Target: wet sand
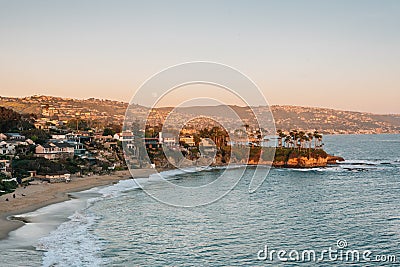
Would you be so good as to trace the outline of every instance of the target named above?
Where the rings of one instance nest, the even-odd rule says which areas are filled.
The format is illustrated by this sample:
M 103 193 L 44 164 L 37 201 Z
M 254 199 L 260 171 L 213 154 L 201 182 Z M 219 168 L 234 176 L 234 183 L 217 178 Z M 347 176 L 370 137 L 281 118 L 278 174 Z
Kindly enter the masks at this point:
M 18 188 L 12 193 L 0 196 L 0 239 L 7 238 L 8 233 L 22 226 L 24 223 L 20 221 L 8 220 L 7 217 L 14 215 L 21 214 L 33 211 L 45 206 L 56 203 L 68 200 L 69 198 L 68 193 L 81 191 L 100 186 L 112 185 L 120 180 L 128 179 L 132 177 L 129 171 L 119 171 L 111 175 L 97 176 L 89 176 L 82 178 L 72 178 L 70 183 L 54 183 L 40 182 L 36 181 L 25 188 L 21 187 Z M 133 178 L 142 177 L 147 177 L 156 171 L 149 169 L 136 169 L 133 174 Z M 15 194 L 15 198 L 13 198 L 13 194 Z M 9 201 L 5 201 L 8 197 Z

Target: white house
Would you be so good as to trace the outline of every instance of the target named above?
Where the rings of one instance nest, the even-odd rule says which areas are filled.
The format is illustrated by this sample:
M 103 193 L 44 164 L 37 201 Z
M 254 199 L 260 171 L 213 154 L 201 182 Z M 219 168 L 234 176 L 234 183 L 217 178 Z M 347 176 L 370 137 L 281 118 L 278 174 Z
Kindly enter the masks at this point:
M 163 145 L 167 146 L 168 147 L 173 147 L 178 145 L 178 137 L 171 133 L 166 133 L 162 134 L 162 141 Z
M 66 140 L 67 138 L 68 137 L 64 134 L 53 134 L 52 137 L 52 139 L 59 140 Z
M 6 137 L 7 135 L 7 140 L 19 141 L 23 141 L 25 140 L 25 136 L 22 135 L 18 133 L 5 133 Z
M 8 160 L 0 160 L 0 171 L 4 172 L 8 171 L 7 170 L 10 166 L 10 161 Z
M 195 144 L 194 137 L 191 135 L 186 135 L 181 137 L 180 136 L 179 141 L 185 143 L 190 146 L 195 146 Z
M 72 158 L 74 155 L 75 145 L 65 142 L 52 142 L 45 144 L 41 145 L 37 145 L 35 149 L 35 156 L 38 157 L 43 157 L 50 160 L 53 159 L 58 159 L 64 157 L 68 157 Z
M 114 139 L 123 142 L 121 141 L 128 142 L 133 142 L 134 140 L 134 134 L 129 130 L 125 131 L 120 132 L 122 133 L 116 133 L 113 137 Z
M 1 141 L 0 144 L 0 154 L 3 155 L 14 155 L 16 152 L 15 147 L 16 149 L 16 144 L 14 143 L 3 141 Z

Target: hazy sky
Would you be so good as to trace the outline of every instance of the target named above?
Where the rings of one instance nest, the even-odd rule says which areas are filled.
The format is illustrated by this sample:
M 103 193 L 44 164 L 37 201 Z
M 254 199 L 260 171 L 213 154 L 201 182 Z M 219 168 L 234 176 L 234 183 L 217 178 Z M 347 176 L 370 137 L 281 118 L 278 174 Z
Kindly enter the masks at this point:
M 376 0 L 342 1 L 154 1 L 0 1 L 0 96 L 23 96 L 35 94 L 43 94 L 81 98 L 95 97 L 129 101 L 137 88 L 151 75 L 171 65 L 194 60 L 215 61 L 235 67 L 253 79 L 261 88 L 270 104 L 284 104 L 327 107 L 383 113 L 400 113 L 400 1 Z

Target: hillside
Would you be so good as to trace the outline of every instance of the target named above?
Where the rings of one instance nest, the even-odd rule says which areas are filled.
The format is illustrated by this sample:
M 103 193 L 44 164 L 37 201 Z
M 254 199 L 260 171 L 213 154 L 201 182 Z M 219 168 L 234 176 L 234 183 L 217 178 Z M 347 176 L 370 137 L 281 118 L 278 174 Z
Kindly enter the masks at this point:
M 294 106 L 274 105 L 271 108 L 275 121 L 277 129 L 289 130 L 293 128 L 305 130 L 318 130 L 323 133 L 339 133 L 343 134 L 356 133 L 400 133 L 400 114 L 377 114 L 321 108 Z M 123 102 L 107 100 L 103 100 L 92 98 L 84 100 L 46 96 L 32 96 L 22 98 L 4 97 L 0 97 L 0 106 L 12 109 L 21 113 L 34 113 L 39 116 L 55 116 L 61 120 L 67 120 L 77 118 L 81 119 L 107 121 L 112 121 L 116 123 L 122 123 L 128 104 Z M 182 114 L 182 120 L 187 119 L 199 114 L 221 114 L 221 106 L 210 106 L 208 107 L 200 106 L 198 107 L 187 107 L 179 108 L 178 112 Z M 148 108 L 138 105 L 131 107 L 131 114 L 133 118 L 144 119 Z M 245 117 L 249 112 L 248 108 L 232 106 L 232 109 Z M 256 107 L 253 109 L 256 114 L 263 114 L 265 107 Z M 165 114 L 170 108 L 163 108 L 158 111 Z
M 92 98 L 83 100 L 77 99 L 65 98 L 49 96 L 34 95 L 32 96 L 22 98 L 6 97 L 0 97 L 0 106 L 12 109 L 20 113 L 33 113 L 38 115 L 38 117 L 45 117 L 56 118 L 60 120 L 65 121 L 77 118 L 84 120 L 111 121 L 122 124 L 127 104 L 122 102 L 109 100 L 104 100 Z
M 25 130 L 29 129 L 34 128 L 33 123 L 34 118 L 28 114 L 21 114 L 11 109 L 3 107 L 0 106 L 0 133 L 5 133 L 14 131 Z
M 307 131 L 316 130 L 326 134 L 339 134 L 362 133 L 370 134 L 381 133 L 400 133 L 400 114 L 390 114 L 384 115 L 350 111 L 346 111 L 323 108 L 306 107 L 296 106 L 288 106 L 272 105 L 271 109 L 276 125 L 276 129 L 280 129 L 288 131 L 292 129 L 299 129 Z M 191 116 L 187 114 L 198 115 L 203 115 L 222 114 L 227 110 L 220 106 L 198 107 L 187 107 L 176 109 L 182 114 L 182 118 L 187 118 Z M 231 106 L 232 109 L 243 118 L 251 118 L 251 110 L 245 107 Z M 262 121 L 269 110 L 265 107 L 254 107 L 253 111 Z M 225 114 L 220 117 L 229 118 L 229 114 Z M 165 113 L 169 109 L 163 109 Z
M 306 129 L 316 129 L 324 133 L 400 133 L 400 114 L 390 115 L 380 115 L 376 114 L 350 111 L 346 111 L 321 108 L 290 106 L 272 106 L 272 109 L 277 127 L 279 129 L 283 129 L 288 130 L 293 128 Z

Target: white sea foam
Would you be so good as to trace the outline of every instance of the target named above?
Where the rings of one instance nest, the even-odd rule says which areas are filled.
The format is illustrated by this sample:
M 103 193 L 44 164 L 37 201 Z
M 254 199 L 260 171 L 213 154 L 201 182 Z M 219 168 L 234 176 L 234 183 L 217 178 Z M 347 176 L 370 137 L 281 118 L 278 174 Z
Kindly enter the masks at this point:
M 100 255 L 102 244 L 100 240 L 91 231 L 95 226 L 96 220 L 101 219 L 90 211 L 90 207 L 99 201 L 120 196 L 128 191 L 140 188 L 140 185 L 144 185 L 148 183 L 154 182 L 181 174 L 202 171 L 194 167 L 192 168 L 170 170 L 151 175 L 147 178 L 139 178 L 126 180 L 122 180 L 115 184 L 102 188 L 93 188 L 83 192 L 86 193 L 98 193 L 100 195 L 87 200 L 86 208 L 76 211 L 72 216 L 68 217 L 70 220 L 59 225 L 57 229 L 52 232 L 47 236 L 40 238 L 36 245 L 36 249 L 44 251 L 43 262 L 43 266 L 98 266 L 106 264 Z M 210 170 L 215 168 L 208 168 L 205 170 Z
M 98 218 L 93 214 L 85 210 L 83 211 L 76 211 L 73 215 L 69 217 L 69 221 L 62 224 L 48 236 L 39 239 L 36 248 L 39 250 L 44 250 L 43 266 L 99 266 L 105 263 L 98 255 L 101 248 L 101 243 L 99 239 L 89 231 L 90 226 L 92 226 Z
M 341 162 L 341 165 L 375 165 L 380 163 L 378 161 L 366 160 L 346 160 L 343 162 Z
M 93 188 L 80 193 L 97 193 L 101 195 L 87 200 L 86 208 L 76 211 L 72 216 L 68 217 L 69 221 L 63 223 L 56 229 L 47 236 L 40 238 L 37 242 L 36 249 L 44 251 L 43 262 L 43 266 L 99 266 L 105 263 L 99 255 L 101 249 L 102 243 L 90 230 L 99 218 L 92 212 L 88 208 L 97 202 L 105 199 L 117 197 L 126 192 L 135 189 L 140 188 L 138 182 L 144 182 L 149 181 L 149 178 L 139 178 L 135 179 L 122 180 L 115 184 L 102 188 Z M 168 175 L 175 175 L 172 172 Z
M 92 212 L 88 208 L 97 202 L 105 199 L 117 197 L 127 191 L 139 188 L 137 181 L 138 179 L 130 179 L 128 180 L 122 180 L 113 185 L 102 188 L 93 188 L 83 192 L 86 193 L 97 193 L 101 196 L 91 198 L 87 200 L 87 204 L 85 209 L 76 211 L 72 216 L 68 217 L 70 220 L 59 225 L 58 228 L 45 237 L 43 237 L 37 242 L 36 249 L 44 251 L 43 266 L 99 266 L 105 264 L 99 255 L 101 248 L 101 241 L 90 231 L 92 227 L 99 218 Z M 148 180 L 148 178 L 138 178 L 141 180 Z
M 346 161 L 339 163 L 342 165 L 371 165 L 369 166 L 377 165 L 394 164 L 398 161 L 396 160 L 389 160 L 376 159 L 372 160 L 344 160 Z
M 319 172 L 334 171 L 334 169 L 328 168 L 314 167 L 316 168 L 297 168 L 289 169 L 296 172 Z
M 97 193 L 101 195 L 87 200 L 86 208 L 75 212 L 72 216 L 68 217 L 69 221 L 63 223 L 55 230 L 48 235 L 39 239 L 37 243 L 36 248 L 44 251 L 43 266 L 99 266 L 105 263 L 98 255 L 101 249 L 101 242 L 90 230 L 93 225 L 99 218 L 94 213 L 89 211 L 88 207 L 104 199 L 116 197 L 128 190 L 139 188 L 134 179 L 122 180 L 113 185 L 102 188 L 93 188 L 80 193 Z
M 102 196 L 106 198 L 113 197 L 120 195 L 123 192 L 139 188 L 137 181 L 139 179 L 148 179 L 146 178 L 138 178 L 138 179 L 134 179 L 122 180 L 115 184 L 107 187 L 101 188 L 103 189 L 98 190 L 98 193 L 102 194 Z
M 356 172 L 369 171 L 385 171 L 389 169 L 387 168 L 395 168 L 400 164 L 393 160 L 374 159 L 366 160 L 357 159 L 355 160 L 347 160 L 343 162 L 342 161 L 339 165 L 343 170 L 348 171 Z

